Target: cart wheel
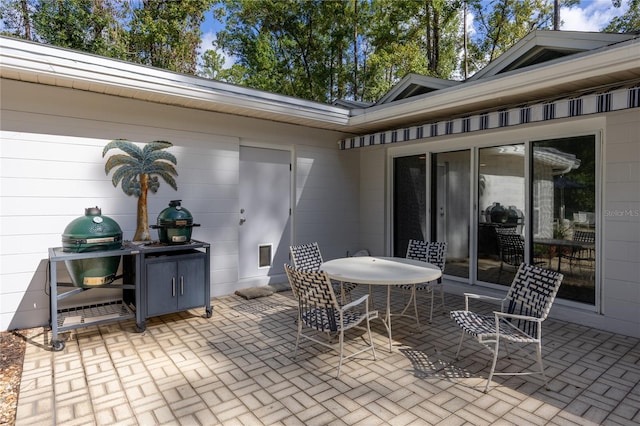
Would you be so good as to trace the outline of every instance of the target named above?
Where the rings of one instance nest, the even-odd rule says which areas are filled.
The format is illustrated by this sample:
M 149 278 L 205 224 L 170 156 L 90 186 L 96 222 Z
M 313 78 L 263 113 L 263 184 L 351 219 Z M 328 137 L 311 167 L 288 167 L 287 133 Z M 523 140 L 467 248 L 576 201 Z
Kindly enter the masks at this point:
M 51 345 L 52 343 L 52 349 L 55 351 L 61 351 L 64 349 L 65 345 L 64 341 L 58 340 L 52 340 Z
M 212 316 L 212 309 L 213 308 L 209 307 L 207 308 L 206 309 L 206 318 L 211 318 Z
M 144 323 L 140 324 L 136 324 L 136 332 L 141 333 L 145 331 L 146 329 L 146 324 Z

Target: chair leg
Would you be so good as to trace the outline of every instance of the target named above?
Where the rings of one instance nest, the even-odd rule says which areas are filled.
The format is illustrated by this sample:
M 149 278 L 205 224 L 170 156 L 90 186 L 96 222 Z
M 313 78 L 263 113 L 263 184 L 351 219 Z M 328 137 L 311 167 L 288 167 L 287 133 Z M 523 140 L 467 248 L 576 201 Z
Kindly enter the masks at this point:
M 458 347 L 455 358 L 456 358 L 457 361 L 459 358 L 459 354 L 461 350 L 462 345 L 465 334 L 464 330 L 463 332 L 462 330 Z
M 485 387 L 484 392 L 485 393 L 487 392 L 491 381 L 495 371 L 495 368 L 497 361 L 499 350 L 499 337 L 496 337 L 496 339 L 495 346 L 493 351 L 494 353 L 493 360 L 489 376 Z
M 418 310 L 417 303 L 417 295 L 416 285 L 414 285 L 412 289 L 412 294 L 414 306 L 414 312 L 416 320 L 416 325 L 420 327 Z
M 299 345 L 300 338 L 302 330 L 302 322 L 300 318 L 299 317 L 297 321 L 298 323 L 298 329 L 295 346 L 293 357 L 295 358 L 297 356 L 297 352 Z
M 436 288 L 432 287 L 427 290 L 430 292 L 431 300 L 430 313 L 429 322 L 431 325 L 432 321 L 434 307 L 435 291 L 435 289 Z
M 536 345 L 537 360 L 544 382 L 546 391 L 547 390 L 549 390 L 549 386 L 547 378 L 544 371 L 544 368 L 542 360 L 542 351 L 541 344 L 539 341 Z
M 374 360 L 376 360 L 376 356 L 375 349 L 373 341 L 370 326 L 370 322 L 368 317 L 366 320 L 368 334 L 369 336 L 369 341 L 371 348 Z
M 339 378 L 343 361 L 344 355 L 344 332 L 342 329 L 339 334 L 339 364 L 337 373 L 336 378 Z

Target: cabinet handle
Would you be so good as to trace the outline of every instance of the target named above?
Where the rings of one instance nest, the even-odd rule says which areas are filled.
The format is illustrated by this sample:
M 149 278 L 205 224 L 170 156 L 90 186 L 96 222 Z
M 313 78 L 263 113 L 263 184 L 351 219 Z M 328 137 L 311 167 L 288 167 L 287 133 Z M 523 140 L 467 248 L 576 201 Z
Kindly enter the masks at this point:
M 183 295 L 184 293 L 184 279 L 182 275 L 180 278 L 180 295 Z
M 176 286 L 175 277 L 173 277 L 172 280 L 172 296 L 175 297 L 176 295 Z

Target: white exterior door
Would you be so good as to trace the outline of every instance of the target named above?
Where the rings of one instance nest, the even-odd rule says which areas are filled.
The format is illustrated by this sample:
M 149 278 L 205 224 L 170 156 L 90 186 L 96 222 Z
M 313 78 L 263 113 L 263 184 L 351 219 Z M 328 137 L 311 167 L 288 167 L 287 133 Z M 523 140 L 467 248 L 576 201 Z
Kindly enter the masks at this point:
M 290 212 L 291 168 L 290 151 L 240 146 L 239 189 L 239 279 L 245 281 L 254 281 L 252 285 L 262 285 L 281 282 L 285 277 L 283 265 L 287 262 L 290 242 Z

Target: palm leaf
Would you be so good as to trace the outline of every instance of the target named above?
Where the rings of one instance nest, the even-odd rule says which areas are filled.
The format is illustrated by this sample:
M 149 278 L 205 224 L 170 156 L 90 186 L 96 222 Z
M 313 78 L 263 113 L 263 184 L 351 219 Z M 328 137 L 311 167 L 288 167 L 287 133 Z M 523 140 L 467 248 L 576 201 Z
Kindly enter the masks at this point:
M 148 162 L 153 162 L 162 160 L 172 162 L 170 163 L 177 164 L 177 158 L 172 154 L 168 152 L 164 151 L 155 151 L 157 152 L 149 153 L 144 159 Z
M 176 182 L 173 177 L 169 174 L 164 172 L 157 172 L 156 174 L 161 177 L 162 177 L 163 180 L 175 190 L 177 190 L 177 186 Z
M 149 155 L 153 152 L 168 148 L 174 145 L 170 142 L 166 141 L 154 141 L 145 145 L 143 149 L 143 156 L 147 157 Z
M 140 162 L 134 158 L 124 154 L 117 154 L 110 157 L 107 161 L 105 165 L 105 173 L 107 174 L 115 167 L 121 166 L 127 168 L 136 169 L 140 168 Z
M 126 176 L 132 175 L 136 175 L 138 174 L 136 170 L 132 168 L 128 167 L 121 167 L 115 171 L 112 177 L 112 183 L 115 188 L 118 184 L 121 179 L 122 179 Z
M 154 163 L 145 168 L 145 173 L 149 174 L 158 173 L 165 173 L 172 174 L 177 176 L 178 175 L 177 171 L 173 165 L 169 163 L 159 162 Z
M 140 161 L 143 161 L 143 152 L 138 146 L 131 142 L 124 139 L 117 139 L 110 142 L 104 147 L 102 154 L 103 158 L 110 149 L 119 149 L 123 151 L 132 157 Z

